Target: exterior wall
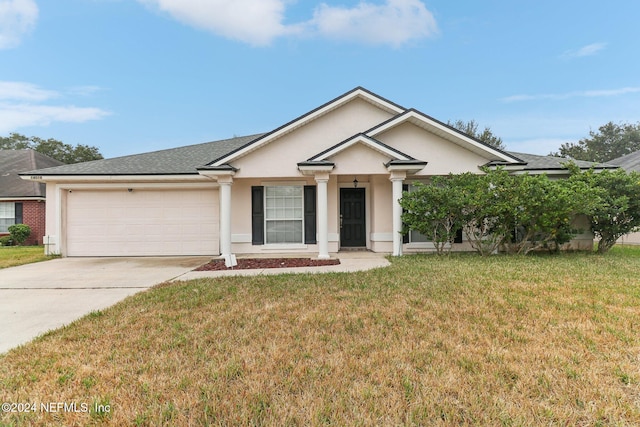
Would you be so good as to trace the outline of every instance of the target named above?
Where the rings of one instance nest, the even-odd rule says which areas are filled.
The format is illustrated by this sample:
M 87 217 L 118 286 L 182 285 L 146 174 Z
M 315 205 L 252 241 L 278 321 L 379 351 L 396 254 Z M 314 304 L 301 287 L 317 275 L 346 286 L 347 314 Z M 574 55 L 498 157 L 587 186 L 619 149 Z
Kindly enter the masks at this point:
M 388 175 L 376 175 L 371 177 L 371 181 L 373 190 L 371 196 L 371 229 L 370 233 L 371 245 L 370 249 L 374 252 L 390 253 L 393 249 L 393 225 L 392 212 L 392 185 Z
M 46 203 L 42 200 L 5 200 L 8 202 L 18 202 L 23 204 L 23 216 L 22 223 L 28 225 L 31 229 L 31 233 L 28 239 L 24 243 L 24 245 L 38 245 L 43 243 L 43 238 L 45 231 Z M 0 236 L 9 235 L 9 233 L 0 233 Z
M 27 225 L 31 228 L 31 234 L 25 243 L 27 245 L 37 245 L 43 243 L 43 237 L 45 233 L 45 226 L 46 204 L 44 201 L 39 201 L 32 200 L 28 201 L 23 201 L 23 223 Z
M 328 160 L 335 162 L 335 167 L 333 171 L 336 175 L 344 174 L 349 176 L 363 174 L 381 174 L 388 175 L 389 173 L 384 165 L 390 160 L 389 157 L 362 144 L 358 143 L 340 152 Z
M 353 135 L 362 132 L 391 117 L 392 115 L 361 99 L 357 98 L 348 103 L 301 127 L 234 161 L 233 166 L 239 169 L 235 178 L 247 178 L 251 177 L 260 178 L 295 177 L 301 176 L 296 166 L 298 162 L 302 162 Z
M 377 136 L 376 138 L 384 143 L 412 156 L 417 159 L 429 162 L 427 166 L 416 174 L 416 176 L 446 175 L 450 173 L 462 173 L 466 172 L 481 173 L 479 166 L 486 164 L 489 160 L 425 130 L 411 123 L 407 122 Z
M 311 255 L 318 252 L 318 244 L 311 245 L 302 243 L 298 244 L 274 245 L 274 244 L 252 245 L 252 236 L 251 187 L 269 185 L 317 185 L 312 177 L 304 177 L 298 173 L 296 177 L 265 179 L 254 178 L 250 179 L 234 179 L 232 187 L 231 234 L 232 252 L 242 254 L 269 254 L 287 252 L 295 253 L 299 252 Z M 329 230 L 331 234 L 331 219 L 329 219 Z M 329 250 L 335 252 L 332 247 L 330 242 Z M 331 201 L 331 190 L 329 190 L 329 198 Z
M 571 250 L 592 251 L 594 247 L 594 235 L 590 228 L 590 222 L 587 216 L 583 215 L 579 215 L 574 218 L 571 226 L 578 230 L 581 230 L 581 233 L 577 235 L 569 242 L 563 245 L 561 249 L 564 250 Z
M 618 239 L 617 243 L 621 244 L 640 245 L 640 232 L 633 232 L 635 233 L 630 233 L 626 235 L 625 235 Z

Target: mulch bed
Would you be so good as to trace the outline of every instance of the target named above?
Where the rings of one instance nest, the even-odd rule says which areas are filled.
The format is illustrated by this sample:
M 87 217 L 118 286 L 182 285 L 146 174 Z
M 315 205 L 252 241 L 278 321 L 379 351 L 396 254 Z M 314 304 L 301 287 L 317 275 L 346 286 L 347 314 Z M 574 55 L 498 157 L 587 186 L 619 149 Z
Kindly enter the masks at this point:
M 305 258 L 251 258 L 249 259 L 237 259 L 238 265 L 234 266 L 233 269 L 256 269 L 279 268 L 312 267 L 320 266 L 337 265 L 341 262 L 337 259 L 329 259 L 325 260 Z M 227 268 L 223 259 L 215 259 L 210 262 L 195 269 L 194 271 L 206 271 L 229 270 L 232 268 Z

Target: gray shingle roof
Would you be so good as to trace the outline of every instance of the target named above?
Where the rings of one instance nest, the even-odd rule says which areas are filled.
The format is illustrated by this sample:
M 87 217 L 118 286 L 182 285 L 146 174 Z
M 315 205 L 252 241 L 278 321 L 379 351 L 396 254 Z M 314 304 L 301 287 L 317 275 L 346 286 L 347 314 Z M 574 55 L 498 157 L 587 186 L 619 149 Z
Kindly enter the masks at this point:
M 607 163 L 618 166 L 628 172 L 635 171 L 640 172 L 640 150 L 635 152 L 631 153 L 621 157 L 611 160 Z
M 261 137 L 266 134 L 251 135 L 163 150 L 146 153 L 60 166 L 43 169 L 31 170 L 22 174 L 48 176 L 55 175 L 170 175 L 183 174 L 198 175 L 198 169 L 206 169 L 206 165 L 214 159 L 220 158 L 246 145 L 252 141 Z M 511 155 L 526 162 L 525 171 L 556 170 L 566 169 L 561 165 L 569 159 L 550 156 L 544 156 L 515 152 L 506 152 Z M 617 167 L 610 164 L 603 164 L 581 161 L 574 161 L 581 168 L 612 168 Z
M 62 163 L 41 153 L 27 149 L 22 150 L 0 150 L 0 198 L 13 198 L 17 199 L 28 198 L 39 198 L 45 196 L 45 184 L 41 183 L 26 181 L 19 177 L 19 173 L 38 168 L 46 168 L 54 166 L 62 165 Z
M 559 170 L 566 168 L 562 165 L 572 160 L 569 159 L 551 156 L 543 156 L 523 153 L 515 152 L 508 152 L 512 155 L 522 160 L 527 163 L 524 169 L 525 171 L 530 170 L 530 171 L 539 170 Z M 588 169 L 592 167 L 599 168 L 615 168 L 614 165 L 607 163 L 608 164 L 589 162 L 585 161 L 573 160 L 576 165 L 582 169 Z
M 34 170 L 27 173 L 29 175 L 162 175 L 198 174 L 197 168 L 204 166 L 212 160 L 236 149 L 261 136 L 262 134 L 253 135 L 222 140 L 134 155 L 105 159 L 38 170 Z

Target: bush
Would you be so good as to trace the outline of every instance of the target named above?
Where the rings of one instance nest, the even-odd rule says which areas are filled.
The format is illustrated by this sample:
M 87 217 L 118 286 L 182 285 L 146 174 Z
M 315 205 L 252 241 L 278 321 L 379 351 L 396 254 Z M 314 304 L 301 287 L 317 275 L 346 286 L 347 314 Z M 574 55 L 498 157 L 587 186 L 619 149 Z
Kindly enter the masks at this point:
M 594 209 L 589 214 L 592 232 L 600 239 L 597 249 L 597 253 L 605 253 L 612 247 L 621 236 L 640 229 L 640 174 L 634 172 L 628 173 L 620 168 L 612 171 L 606 170 L 597 173 L 593 169 L 583 173 L 576 167 L 571 168 L 572 175 L 570 180 L 590 186 L 596 193 L 597 202 Z
M 8 227 L 9 234 L 12 240 L 15 244 L 20 245 L 28 238 L 31 233 L 31 230 L 29 226 L 25 224 L 15 224 Z
M 11 246 L 13 245 L 13 241 L 11 236 L 9 235 L 4 236 L 0 237 L 0 246 Z
M 544 248 L 557 249 L 579 232 L 571 227 L 572 219 L 578 214 L 590 214 L 594 208 L 594 200 L 598 200 L 595 191 L 587 183 L 576 180 L 553 180 L 544 175 L 511 175 L 503 169 L 493 170 L 485 169 L 483 174 L 467 173 L 434 178 L 429 186 L 416 184 L 416 192 L 404 193 L 400 203 L 404 210 L 403 219 L 406 227 L 404 231 L 417 230 L 433 241 L 438 253 L 442 253 L 447 243 L 452 242 L 456 230 L 463 228 L 471 246 L 482 255 L 489 255 L 502 247 L 511 253 L 525 254 Z

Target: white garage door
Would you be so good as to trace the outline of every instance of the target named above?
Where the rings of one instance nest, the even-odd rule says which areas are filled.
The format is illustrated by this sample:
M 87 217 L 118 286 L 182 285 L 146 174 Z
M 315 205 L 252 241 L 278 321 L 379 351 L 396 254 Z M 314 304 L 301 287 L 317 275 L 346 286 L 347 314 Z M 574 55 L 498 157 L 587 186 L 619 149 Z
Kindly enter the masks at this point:
M 67 194 L 66 224 L 67 256 L 146 256 L 169 255 L 216 255 L 219 249 L 218 190 L 143 190 L 135 189 L 130 192 L 124 189 L 106 191 L 86 190 L 74 190 Z

